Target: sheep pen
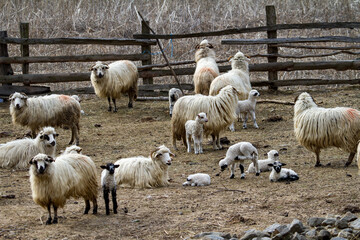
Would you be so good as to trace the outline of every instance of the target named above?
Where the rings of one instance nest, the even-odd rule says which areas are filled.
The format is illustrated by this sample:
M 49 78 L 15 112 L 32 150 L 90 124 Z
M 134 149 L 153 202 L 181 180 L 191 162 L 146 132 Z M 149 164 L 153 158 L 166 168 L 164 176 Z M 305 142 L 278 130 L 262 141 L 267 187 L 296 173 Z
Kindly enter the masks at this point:
M 170 186 L 152 189 L 141 189 L 119 188 L 117 192 L 118 214 L 106 215 L 101 193 L 98 197 L 99 207 L 97 216 L 82 214 L 84 205 L 82 200 L 69 199 L 64 210 L 59 211 L 61 225 L 44 227 L 47 216 L 46 212 L 33 202 L 28 177 L 28 171 L 11 171 L 7 169 L 0 169 L 0 238 L 17 238 L 29 239 L 33 238 L 74 239 L 107 239 L 118 236 L 124 239 L 179 239 L 193 236 L 201 232 L 218 231 L 236 234 L 241 237 L 244 231 L 250 229 L 262 230 L 276 222 L 287 225 L 295 217 L 306 223 L 308 217 L 332 214 L 342 214 L 346 208 L 360 206 L 360 194 L 358 190 L 359 176 L 354 162 L 347 168 L 343 167 L 347 157 L 343 152 L 335 148 L 328 149 L 322 152 L 322 163 L 332 165 L 319 168 L 313 168 L 313 154 L 298 144 L 294 136 L 293 121 L 293 106 L 268 103 L 257 104 L 257 118 L 259 129 L 250 128 L 242 129 L 242 123 L 236 123 L 240 131 L 233 133 L 227 130 L 221 134 L 230 140 L 230 145 L 223 144 L 224 150 L 213 151 L 208 139 L 204 138 L 204 155 L 187 154 L 184 146 L 176 153 L 171 147 L 171 126 L 168 110 L 168 102 L 138 102 L 130 111 L 126 108 L 118 108 L 119 114 L 104 112 L 108 102 L 100 102 L 95 95 L 87 96 L 79 95 L 82 99 L 81 107 L 88 115 L 82 116 L 80 121 L 81 127 L 80 143 L 84 154 L 89 155 L 96 165 L 99 184 L 101 170 L 100 166 L 108 162 L 121 158 L 139 155 L 147 156 L 153 147 L 165 144 L 176 154 L 169 170 Z M 268 172 L 261 173 L 259 177 L 249 173 L 245 179 L 229 179 L 228 173 L 216 178 L 218 160 L 225 156 L 228 146 L 240 141 L 249 141 L 257 147 L 260 159 L 265 159 L 267 151 L 278 149 L 281 161 L 299 174 L 301 180 L 285 184 L 270 184 Z M 358 108 L 359 86 L 345 86 L 334 88 L 319 87 L 312 90 L 306 89 L 324 107 L 346 106 Z M 9 102 L 0 103 L 0 143 L 12 141 L 28 131 L 27 127 L 13 127 L 9 113 Z M 199 188 L 183 187 L 182 184 L 188 175 L 196 172 L 208 173 L 211 177 L 211 185 Z M 276 95 L 262 90 L 261 94 L 264 99 L 275 99 L 290 102 L 303 91 L 280 90 Z M 57 155 L 68 146 L 68 131 L 58 128 Z M 123 107 L 129 101 L 123 97 L 119 102 Z M 277 116 L 281 116 L 283 120 L 278 122 L 270 120 Z

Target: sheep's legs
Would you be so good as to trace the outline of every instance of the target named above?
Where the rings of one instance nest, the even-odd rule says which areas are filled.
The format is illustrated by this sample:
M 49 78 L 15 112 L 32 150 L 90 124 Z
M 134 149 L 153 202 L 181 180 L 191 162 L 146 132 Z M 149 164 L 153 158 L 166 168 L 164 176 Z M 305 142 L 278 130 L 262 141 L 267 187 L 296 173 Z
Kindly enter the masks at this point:
M 246 129 L 247 127 L 248 113 L 246 113 L 244 114 L 243 125 L 243 129 Z
M 128 92 L 129 99 L 128 108 L 133 108 L 133 102 L 134 96 L 135 94 L 133 89 L 130 89 L 129 94 Z
M 75 141 L 75 143 L 78 147 L 79 143 L 79 126 L 78 124 L 74 124 L 71 129 L 72 133 L 71 139 L 69 143 L 69 145 L 73 144 L 75 138 L 76 143 Z
M 46 225 L 52 224 L 51 211 L 51 204 L 48 204 L 47 208 L 48 210 L 48 218 L 46 222 Z
M 114 111 L 112 112 L 117 112 L 116 101 L 117 100 L 113 98 L 112 100 L 113 102 L 114 107 Z
M 115 188 L 113 189 L 112 190 L 112 195 L 113 209 L 114 214 L 117 214 L 117 210 L 118 206 L 117 205 L 116 192 L 116 188 Z
M 213 149 L 215 150 L 222 149 L 222 147 L 220 143 L 220 138 L 218 134 L 216 136 L 213 134 L 211 134 L 213 142 Z
M 251 154 L 253 155 L 251 159 L 255 168 L 256 176 L 259 176 L 260 175 L 260 171 L 257 159 L 256 158 L 254 155 L 256 153 Z
M 203 153 L 202 142 L 203 141 L 202 136 L 199 140 L 199 144 L 198 142 L 199 146 L 199 153 L 202 154 Z
M 244 167 L 242 164 L 239 164 L 239 166 L 241 173 L 241 179 L 244 179 L 245 178 Z
M 54 212 L 54 218 L 52 223 L 55 224 L 59 223 L 58 222 L 57 209 L 58 209 L 56 205 L 55 207 L 53 204 Z
M 254 126 L 254 127 L 258 129 L 259 128 L 256 121 L 255 111 L 251 111 L 251 115 Z
M 316 162 L 315 167 L 319 167 L 322 166 L 320 162 L 320 149 L 316 149 L 315 151 L 316 157 Z
M 351 164 L 356 153 L 350 153 L 349 158 L 348 156 L 348 161 L 346 162 L 345 167 L 347 167 Z
M 229 127 L 229 129 L 231 132 L 235 132 L 234 122 L 232 122 L 232 123 Z
M 109 96 L 108 98 L 108 106 L 109 104 L 108 111 L 111 112 L 112 111 L 111 100 Z
M 104 202 L 105 200 L 106 215 L 109 215 L 110 214 L 109 205 L 109 190 L 105 189 L 103 191 Z
M 235 163 L 231 164 L 231 172 L 230 179 L 233 179 L 234 177 L 235 167 Z
M 85 200 L 85 209 L 84 214 L 88 214 L 88 213 L 90 209 L 90 201 L 89 200 Z
M 97 204 L 97 200 L 95 197 L 92 201 L 93 205 L 93 214 L 97 214 L 98 205 Z
M 191 153 L 191 136 L 188 134 L 186 134 L 186 138 L 187 152 L 190 153 Z M 195 142 L 194 144 L 194 149 L 195 147 Z

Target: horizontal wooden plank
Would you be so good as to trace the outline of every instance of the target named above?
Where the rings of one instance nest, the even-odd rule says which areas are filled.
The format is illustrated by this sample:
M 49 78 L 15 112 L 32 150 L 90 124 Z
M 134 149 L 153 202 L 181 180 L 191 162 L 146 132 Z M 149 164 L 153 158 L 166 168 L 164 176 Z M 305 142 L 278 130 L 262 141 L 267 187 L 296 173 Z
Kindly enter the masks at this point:
M 276 44 L 275 46 L 279 47 L 288 48 L 295 48 L 312 49 L 320 49 L 337 50 L 345 50 L 360 49 L 360 45 L 347 46 L 343 47 L 322 46 L 318 46 L 300 45 L 282 44 Z
M 2 85 L 4 86 L 0 86 L 0 97 L 3 98 L 10 96 L 12 93 L 17 92 L 23 92 L 27 94 L 28 95 L 36 95 L 40 94 L 49 93 L 50 91 L 50 87 L 42 86 L 24 86 L 6 85 Z
M 324 85 L 345 84 L 349 84 L 351 85 L 356 84 L 360 84 L 360 79 L 332 79 L 291 79 L 293 80 L 288 80 L 268 81 L 261 81 L 251 82 L 252 87 L 267 86 L 274 86 L 278 87 L 285 86 L 305 86 L 320 85 Z

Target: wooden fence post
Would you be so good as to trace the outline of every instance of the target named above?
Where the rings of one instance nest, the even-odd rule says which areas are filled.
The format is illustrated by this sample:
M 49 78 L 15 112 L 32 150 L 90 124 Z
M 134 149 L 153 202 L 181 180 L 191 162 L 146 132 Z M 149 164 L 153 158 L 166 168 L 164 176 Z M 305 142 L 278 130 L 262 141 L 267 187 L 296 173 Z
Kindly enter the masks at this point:
M 21 38 L 29 38 L 29 23 L 25 23 L 21 22 L 20 25 L 20 34 Z M 24 57 L 28 57 L 29 55 L 29 45 L 21 44 L 20 46 L 21 52 L 21 56 Z M 29 72 L 29 63 L 23 63 L 22 66 L 22 74 L 28 74 Z M 30 84 L 26 83 L 24 83 L 24 86 L 30 86 Z
M 13 75 L 13 70 L 10 64 L 0 64 L 0 75 Z M 7 46 L 7 44 L 0 44 L 0 57 L 9 57 Z M 0 38 L 6 38 L 7 36 L 7 31 L 0 31 Z M 4 85 L 12 85 L 11 83 L 9 84 L 1 84 Z
M 150 55 L 150 59 L 148 60 L 142 60 L 142 65 L 150 65 L 152 64 L 151 53 L 151 45 L 142 45 L 141 50 L 143 55 L 144 54 L 148 54 Z M 150 34 L 150 30 L 144 22 L 143 20 L 142 22 L 142 34 Z M 147 78 L 143 78 L 143 84 L 153 84 L 153 78 L 151 77 Z M 149 24 L 149 21 L 146 21 L 147 24 Z
M 266 6 L 266 26 L 276 25 L 276 14 L 275 7 L 272 5 L 268 6 Z M 278 80 L 278 75 L 277 71 L 269 71 L 268 74 L 268 80 L 270 81 L 274 81 Z M 277 54 L 278 52 L 278 48 L 277 46 L 275 47 L 268 44 L 267 47 L 268 54 Z M 275 30 L 271 31 L 267 31 L 267 37 L 270 39 L 277 38 L 277 32 L 278 31 Z M 268 57 L 268 61 L 269 63 L 273 62 L 277 62 L 277 57 Z M 269 89 L 273 90 L 277 90 L 277 87 L 269 85 Z

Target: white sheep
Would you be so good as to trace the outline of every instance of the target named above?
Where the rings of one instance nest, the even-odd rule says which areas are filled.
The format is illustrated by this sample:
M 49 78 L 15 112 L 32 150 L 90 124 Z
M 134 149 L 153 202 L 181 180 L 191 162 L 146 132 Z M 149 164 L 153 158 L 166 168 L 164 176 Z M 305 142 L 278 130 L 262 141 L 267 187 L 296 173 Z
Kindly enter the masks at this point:
M 260 172 L 271 171 L 271 167 L 268 166 L 268 164 L 273 163 L 279 160 L 279 155 L 278 151 L 274 150 L 272 150 L 267 153 L 268 159 L 260 160 L 258 160 L 258 164 Z M 255 173 L 255 168 L 253 163 L 250 163 L 249 167 L 247 172 L 250 173 Z
M 29 160 L 39 153 L 43 153 L 55 157 L 56 149 L 56 141 L 55 139 L 58 135 L 52 127 L 45 127 L 36 137 L 35 139 L 28 138 L 11 141 L 1 146 L 0 147 L 0 167 L 5 168 L 23 169 L 27 169 L 29 165 Z
M 121 187 L 140 188 L 147 188 L 167 186 L 169 185 L 168 178 L 168 166 L 171 165 L 172 158 L 169 156 L 175 156 L 168 148 L 162 145 L 151 152 L 149 157 L 145 157 L 141 156 L 136 157 L 120 159 L 114 163 L 119 166 L 115 171 L 115 177 L 116 181 Z
M 243 163 L 244 165 L 244 160 L 251 160 L 255 166 L 256 172 L 256 176 L 260 176 L 260 171 L 258 163 L 258 152 L 257 150 L 251 143 L 247 142 L 239 142 L 229 147 L 226 154 L 225 158 L 219 161 L 219 165 L 221 169 L 221 171 L 224 171 L 230 164 L 231 166 L 231 172 L 230 179 L 234 178 L 235 163 L 239 162 L 239 167 L 241 171 L 241 179 L 245 178 L 244 168 Z
M 278 161 L 273 162 L 275 163 L 269 163 L 268 166 L 273 168 L 269 176 L 269 180 L 272 182 L 279 181 L 295 181 L 299 179 L 299 177 L 297 173 L 291 169 L 283 168 L 281 167 L 287 165 L 284 163 L 282 163 Z
M 360 138 L 360 113 L 357 109 L 341 107 L 333 108 L 326 108 L 318 107 L 311 96 L 305 92 L 299 95 L 295 100 L 294 113 L 294 130 L 296 138 L 302 146 L 316 154 L 316 166 L 321 166 L 320 161 L 320 151 L 325 148 L 332 147 L 337 147 L 345 151 L 350 153 L 348 160 L 345 165 L 346 166 L 350 165 L 356 153 L 358 142 Z
M 179 99 L 174 105 L 173 114 L 171 121 L 172 125 L 172 134 L 173 146 L 177 151 L 176 140 L 180 140 L 182 139 L 185 146 L 187 145 L 186 140 L 185 122 L 188 120 L 194 119 L 199 112 L 203 112 L 207 113 L 208 121 L 204 126 L 204 133 L 206 136 L 211 135 L 213 140 L 213 149 L 221 149 L 219 133 L 226 129 L 236 118 L 235 109 L 238 99 L 238 92 L 232 86 L 228 86 L 223 88 L 218 95 L 214 96 L 197 95 L 185 96 Z
M 201 112 L 196 116 L 195 120 L 188 120 L 185 124 L 186 136 L 187 148 L 187 152 L 190 153 L 191 151 L 191 139 L 193 140 L 194 144 L 194 150 L 195 154 L 203 153 L 202 145 L 203 135 L 203 124 L 209 121 L 208 120 L 206 114 L 207 113 Z
M 120 98 L 122 94 L 127 93 L 129 97 L 128 107 L 131 108 L 133 107 L 133 100 L 137 100 L 138 88 L 138 72 L 137 68 L 133 62 L 126 60 L 114 62 L 108 65 L 103 63 L 99 60 L 91 69 L 91 75 L 90 79 L 95 91 L 96 95 L 101 98 L 107 98 L 109 106 L 108 111 L 112 111 L 111 100 L 112 99 L 114 107 L 114 112 L 117 112 L 116 99 Z
M 82 150 L 82 148 L 76 145 L 73 145 L 68 147 L 61 153 L 63 154 L 67 154 L 74 153 L 81 154 Z
M 183 96 L 183 94 L 180 89 L 176 88 L 171 88 L 169 91 L 169 109 L 170 117 L 172 117 L 172 115 L 173 107 L 175 103 L 179 98 Z
M 192 174 L 187 177 L 187 181 L 183 183 L 183 186 L 206 186 L 210 185 L 211 181 L 211 179 L 209 175 L 208 174 L 200 173 L 195 173 L 197 174 Z
M 98 184 L 96 174 L 96 167 L 93 161 L 88 157 L 83 154 L 69 154 L 61 155 L 54 160 L 53 158 L 45 154 L 39 154 L 32 158 L 30 162 L 31 166 L 29 172 L 33 201 L 48 210 L 48 217 L 46 224 L 58 223 L 57 211 L 59 207 L 63 208 L 67 200 L 71 197 L 77 198 L 81 197 L 84 198 L 86 206 L 83 214 L 87 214 L 90 209 L 90 199 L 93 203 L 93 214 L 97 214 L 97 204 Z M 54 219 L 51 218 L 51 205 L 53 206 L 54 212 Z
M 78 95 L 72 95 L 71 97 L 78 101 L 80 104 L 82 100 L 81 99 Z M 81 111 L 81 114 L 84 115 L 85 115 L 85 113 L 82 109 Z
M 108 163 L 105 165 L 100 166 L 103 170 L 101 174 L 101 184 L 103 191 L 103 197 L 105 202 L 106 214 L 107 215 L 111 214 L 110 213 L 109 206 L 109 196 L 110 190 L 112 195 L 113 209 L 114 214 L 117 214 L 117 210 L 118 204 L 117 206 L 116 191 L 116 183 L 114 174 L 115 170 L 115 169 L 119 167 L 119 165 L 115 165 L 111 163 Z
M 196 50 L 195 57 L 196 67 L 195 72 L 193 78 L 194 86 L 194 90 L 196 94 L 209 95 L 209 90 L 211 82 L 220 74 L 217 64 L 215 60 L 215 53 L 211 44 L 205 38 L 200 44 L 196 46 Z
M 16 92 L 8 98 L 11 102 L 10 107 L 10 113 L 12 117 L 12 123 L 29 127 L 32 133 L 32 137 L 35 138 L 36 134 L 40 128 L 48 126 L 57 127 L 67 127 L 71 129 L 72 135 L 69 144 L 71 144 L 75 141 L 76 145 L 79 145 L 79 125 L 81 108 L 79 102 L 70 96 L 64 95 L 58 95 L 54 94 L 45 96 L 33 97 L 29 98 L 23 93 Z

